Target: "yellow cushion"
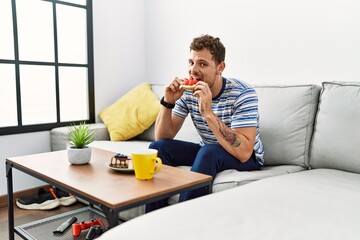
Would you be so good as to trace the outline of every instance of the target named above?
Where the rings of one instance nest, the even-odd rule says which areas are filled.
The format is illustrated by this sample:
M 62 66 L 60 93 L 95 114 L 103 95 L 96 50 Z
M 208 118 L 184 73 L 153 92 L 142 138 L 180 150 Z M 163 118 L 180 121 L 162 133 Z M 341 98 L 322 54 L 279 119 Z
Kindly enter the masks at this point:
M 98 114 L 106 126 L 109 132 L 111 141 L 121 141 L 130 139 L 140 134 L 150 127 L 155 121 L 160 109 L 160 105 L 158 97 L 153 92 L 149 83 L 145 82 L 133 89 L 114 103 L 103 110 Z

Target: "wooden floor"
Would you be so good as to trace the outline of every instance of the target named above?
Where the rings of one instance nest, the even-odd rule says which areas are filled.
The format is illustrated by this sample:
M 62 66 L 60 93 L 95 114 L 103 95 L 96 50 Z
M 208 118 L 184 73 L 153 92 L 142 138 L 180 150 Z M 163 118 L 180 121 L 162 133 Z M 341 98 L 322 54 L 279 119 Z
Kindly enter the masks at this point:
M 55 209 L 43 211 L 41 210 L 24 210 L 17 207 L 16 204 L 14 205 L 15 225 L 16 226 L 20 225 L 37 220 L 38 220 L 52 216 L 61 213 L 65 212 L 84 207 L 85 205 L 82 203 L 78 202 L 74 204 L 66 207 L 62 206 Z M 8 209 L 7 207 L 4 207 L 0 208 L 0 239 L 8 239 Z M 15 239 L 23 239 L 21 238 L 15 234 Z

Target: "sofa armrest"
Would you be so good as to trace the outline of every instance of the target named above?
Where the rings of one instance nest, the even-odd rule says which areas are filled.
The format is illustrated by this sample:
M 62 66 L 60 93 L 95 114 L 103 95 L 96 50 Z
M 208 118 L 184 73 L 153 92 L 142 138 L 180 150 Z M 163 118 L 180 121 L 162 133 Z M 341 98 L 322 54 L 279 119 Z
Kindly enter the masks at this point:
M 68 127 L 57 127 L 59 128 L 55 128 L 50 131 L 51 139 L 51 147 L 52 151 L 55 151 L 62 150 L 66 149 L 67 143 L 67 138 L 69 131 Z M 107 129 L 105 125 L 102 123 L 95 123 L 91 124 L 88 124 L 90 130 L 95 130 L 95 140 L 110 140 L 109 134 Z

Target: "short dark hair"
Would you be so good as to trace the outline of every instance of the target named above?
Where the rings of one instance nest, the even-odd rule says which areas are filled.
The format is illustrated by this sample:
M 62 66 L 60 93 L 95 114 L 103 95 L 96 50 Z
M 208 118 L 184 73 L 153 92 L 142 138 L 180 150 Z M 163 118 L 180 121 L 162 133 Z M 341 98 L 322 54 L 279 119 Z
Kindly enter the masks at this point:
M 218 37 L 214 37 L 209 35 L 203 35 L 201 36 L 193 39 L 193 40 L 190 46 L 190 50 L 199 51 L 204 49 L 204 48 L 208 49 L 213 56 L 215 60 L 216 63 L 218 64 L 225 60 L 225 48 Z

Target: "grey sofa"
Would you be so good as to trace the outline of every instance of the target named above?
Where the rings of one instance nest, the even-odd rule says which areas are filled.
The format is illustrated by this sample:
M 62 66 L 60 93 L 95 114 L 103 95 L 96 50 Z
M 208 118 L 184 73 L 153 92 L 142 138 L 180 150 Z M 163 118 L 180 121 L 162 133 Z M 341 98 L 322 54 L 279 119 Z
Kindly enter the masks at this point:
M 213 194 L 169 207 L 135 218 L 105 233 L 101 239 L 115 239 L 120 236 L 125 239 L 168 239 L 170 235 L 172 239 L 295 239 L 360 239 L 360 82 L 324 82 L 322 86 L 312 85 L 284 86 L 255 86 L 259 98 L 261 137 L 265 147 L 265 165 L 260 171 L 244 172 L 229 170 L 219 173 L 213 181 Z M 121 142 L 111 142 L 106 139 L 94 142 L 94 146 L 114 151 L 127 153 L 131 148 L 146 147 L 153 139 L 152 128 L 131 141 Z M 189 121 L 176 138 L 187 140 L 197 141 L 198 137 Z M 53 147 L 59 142 L 64 133 L 64 129 L 53 129 L 52 134 Z M 125 220 L 141 214 L 140 209 L 134 216 L 126 213 Z M 155 85 L 152 89 L 160 95 L 161 91 Z M 153 231 L 160 226 L 161 230 Z

